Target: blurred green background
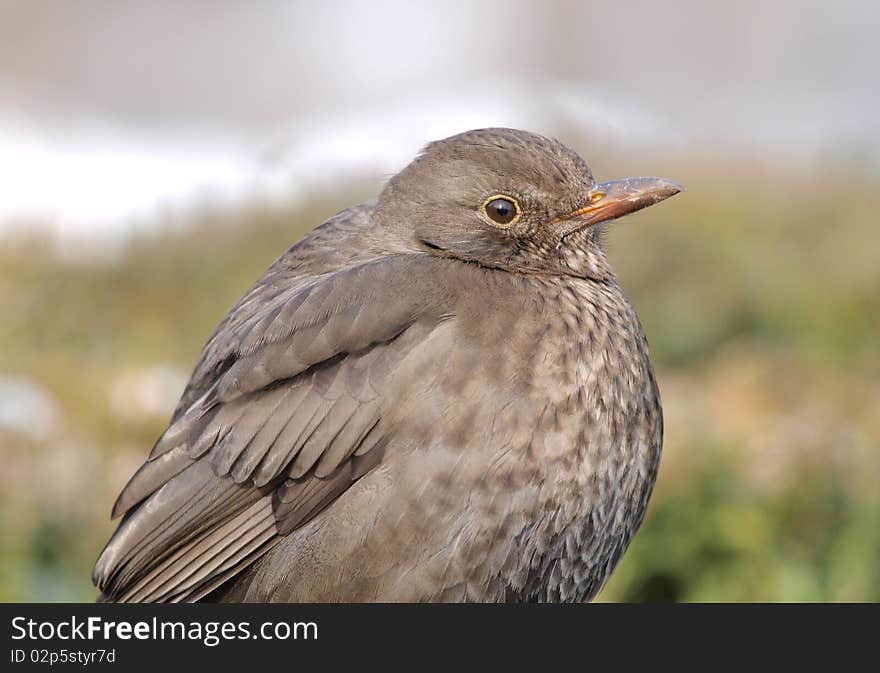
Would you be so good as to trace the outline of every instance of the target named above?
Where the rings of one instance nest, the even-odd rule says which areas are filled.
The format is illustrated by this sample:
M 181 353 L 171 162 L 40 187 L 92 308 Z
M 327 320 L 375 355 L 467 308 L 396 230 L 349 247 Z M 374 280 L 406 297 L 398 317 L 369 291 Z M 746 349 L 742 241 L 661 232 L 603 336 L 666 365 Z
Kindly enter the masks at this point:
M 880 168 L 875 117 L 859 127 L 868 85 L 854 74 L 829 82 L 813 62 L 778 64 L 797 54 L 840 47 L 807 40 L 821 25 L 850 45 L 839 58 L 856 63 L 859 43 L 841 24 L 870 42 L 859 3 L 848 3 L 844 23 L 822 2 L 807 3 L 801 34 L 785 19 L 788 49 L 757 38 L 779 25 L 747 3 L 734 25 L 683 1 L 680 8 L 705 12 L 694 18 L 661 18 L 666 33 L 686 25 L 685 36 L 711 34 L 671 46 L 661 30 L 652 44 L 658 64 L 689 64 L 660 96 L 648 81 L 639 117 L 605 109 L 605 121 L 480 109 L 472 100 L 437 110 L 435 122 L 395 129 L 411 119 L 409 111 L 380 114 L 393 130 L 354 118 L 335 123 L 389 140 L 408 132 L 418 143 L 485 122 L 523 126 L 559 137 L 583 153 L 600 179 L 633 174 L 656 174 L 682 181 L 688 192 L 610 227 L 607 246 L 620 280 L 643 320 L 658 376 L 666 416 L 664 458 L 646 522 L 599 599 L 607 601 L 879 601 L 880 593 Z M 112 530 L 109 508 L 122 485 L 141 462 L 164 426 L 205 339 L 226 310 L 285 248 L 334 212 L 378 192 L 384 176 L 416 149 L 387 161 L 365 161 L 344 175 L 309 163 L 352 139 L 316 137 L 299 172 L 284 173 L 272 192 L 230 200 L 223 191 L 197 194 L 186 207 L 168 207 L 163 193 L 146 215 L 106 209 L 121 184 L 135 196 L 149 192 L 166 168 L 129 175 L 112 157 L 95 173 L 90 150 L 71 150 L 71 171 L 61 171 L 60 153 L 29 154 L 37 136 L 11 135 L 0 122 L 0 221 L 7 221 L 0 247 L 0 601 L 93 601 L 90 568 Z M 82 74 L 101 71 L 101 38 L 134 35 L 124 17 L 86 22 L 78 12 L 53 6 L 73 21 L 52 23 L 23 3 L 2 4 L 19 42 L 0 48 L 0 102 L 23 118 L 41 101 L 59 102 L 58 119 L 39 118 L 63 138 L 80 137 L 66 125 L 70 118 L 102 118 L 107 125 L 82 136 L 104 142 L 124 128 L 151 138 L 171 119 L 180 123 L 168 137 L 188 139 L 211 124 L 227 124 L 204 145 L 278 124 L 276 119 L 222 115 L 229 109 L 266 111 L 272 103 L 253 93 L 254 63 L 224 87 L 240 87 L 241 97 L 203 100 L 192 93 L 208 69 L 185 73 L 147 115 L 139 92 L 162 86 L 130 75 L 169 73 L 146 59 L 121 72 L 129 88 L 98 101 L 111 84 Z M 632 41 L 610 51 L 607 37 L 593 65 L 563 72 L 570 89 L 619 93 L 646 62 Z M 540 25 L 545 43 L 560 30 L 578 34 L 574 3 L 519 3 L 523 24 Z M 165 10 L 127 18 L 156 34 L 132 50 L 164 44 L 150 17 L 182 30 L 195 18 Z M 410 77 L 426 75 L 438 62 L 464 73 L 476 51 L 465 51 L 463 63 L 433 52 L 407 65 Z M 727 98 L 714 109 L 706 101 L 724 88 L 751 92 L 748 117 Z M 531 49 L 535 71 L 506 72 L 528 87 L 556 67 Z M 787 95 L 814 94 L 799 113 L 779 102 L 772 78 L 788 84 Z M 52 56 L 41 52 L 61 25 L 81 37 Z M 29 189 L 51 214 L 1 207 Z M 289 99 L 284 110 L 302 132 L 321 128 Z M 504 34 L 475 71 L 482 78 L 505 52 Z M 256 40 L 251 23 L 240 28 L 224 4 L 230 35 Z M 728 62 L 724 86 L 698 69 Z M 357 80 L 386 99 L 413 93 Z M 184 45 L 174 54 L 183 69 L 201 57 Z M 619 69 L 621 90 L 601 86 L 610 65 Z M 76 75 L 65 97 L 43 85 Z M 319 49 L 308 67 L 342 67 Z M 95 215 L 72 196 L 97 193 Z M 308 19 L 306 5 L 287 3 L 295 19 Z M 647 12 L 640 35 L 650 35 L 658 17 Z M 325 181 L 302 183 L 311 170 L 329 171 Z M 462 39 L 485 47 L 478 25 Z M 346 88 L 346 77 L 334 70 L 333 92 Z M 304 59 L 268 49 L 267 60 Z M 348 104 L 322 91 L 327 109 Z M 832 90 L 840 107 L 831 112 L 822 105 Z M 31 157 L 33 166 L 2 160 L 4 156 Z M 388 35 L 404 38 L 410 17 Z M 801 137 L 785 135 L 798 124 L 810 131 Z M 480 18 L 501 5 L 485 1 Z M 689 101 L 698 112 L 679 115 Z M 461 90 L 447 83 L 452 101 Z M 386 17 L 400 10 L 382 5 Z M 58 182 L 78 188 L 57 191 Z

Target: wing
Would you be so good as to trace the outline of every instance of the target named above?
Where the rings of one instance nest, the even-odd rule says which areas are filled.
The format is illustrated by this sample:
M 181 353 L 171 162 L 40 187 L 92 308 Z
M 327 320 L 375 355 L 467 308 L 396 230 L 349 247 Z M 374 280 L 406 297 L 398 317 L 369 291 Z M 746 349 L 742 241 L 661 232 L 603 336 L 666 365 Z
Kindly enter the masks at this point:
M 373 228 L 371 203 L 366 203 L 340 212 L 323 223 L 281 255 L 266 272 L 223 318 L 208 340 L 172 417 L 172 423 L 191 406 L 213 383 L 219 373 L 240 344 L 237 335 L 241 335 L 266 313 L 267 305 L 281 303 L 298 290 L 316 282 L 323 276 L 375 259 L 384 255 L 373 250 L 367 242 Z
M 95 565 L 94 579 L 107 599 L 121 601 L 196 601 L 255 561 L 286 534 L 309 521 L 380 461 L 392 430 L 383 423 L 383 387 L 390 371 L 407 364 L 434 329 L 450 316 L 451 300 L 435 281 L 438 267 L 450 262 L 427 255 L 395 255 L 351 265 L 336 272 L 310 276 L 283 287 L 276 282 L 272 296 L 249 304 L 245 315 L 228 318 L 208 344 L 190 387 L 199 395 L 180 409 L 144 464 L 126 485 L 114 506 L 113 516 L 126 515 Z

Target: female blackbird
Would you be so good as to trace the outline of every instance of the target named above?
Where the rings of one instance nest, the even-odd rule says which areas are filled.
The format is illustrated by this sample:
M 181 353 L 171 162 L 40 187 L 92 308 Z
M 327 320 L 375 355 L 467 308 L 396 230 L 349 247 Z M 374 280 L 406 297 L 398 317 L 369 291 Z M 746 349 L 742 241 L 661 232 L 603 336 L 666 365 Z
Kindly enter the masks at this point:
M 598 224 L 663 200 L 682 189 L 670 181 L 646 177 L 597 184 L 584 160 L 560 142 L 518 130 L 485 128 L 432 143 L 385 187 L 377 200 L 338 213 L 282 255 L 221 321 L 206 345 L 166 431 L 119 496 L 112 515 L 125 515 L 97 562 L 93 578 L 106 601 L 577 601 L 591 598 L 602 586 L 641 523 L 658 469 L 662 434 L 661 406 L 643 331 L 602 250 Z

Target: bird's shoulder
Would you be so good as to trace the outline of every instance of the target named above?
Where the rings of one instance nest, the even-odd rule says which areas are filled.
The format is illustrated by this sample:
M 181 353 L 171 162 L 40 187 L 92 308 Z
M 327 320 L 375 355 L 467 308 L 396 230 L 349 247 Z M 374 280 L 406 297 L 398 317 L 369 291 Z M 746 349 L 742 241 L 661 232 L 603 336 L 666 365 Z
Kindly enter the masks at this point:
M 240 354 L 247 334 L 251 335 L 250 348 L 257 342 L 271 337 L 268 328 L 272 325 L 279 328 L 280 322 L 267 319 L 292 301 L 296 301 L 322 285 L 326 288 L 339 284 L 339 279 L 354 268 L 372 263 L 372 270 L 380 270 L 384 263 L 394 264 L 395 260 L 386 260 L 387 255 L 376 243 L 373 219 L 374 202 L 365 202 L 333 215 L 280 255 L 225 314 L 207 339 L 172 417 L 172 423 L 199 397 L 207 391 L 220 373 Z

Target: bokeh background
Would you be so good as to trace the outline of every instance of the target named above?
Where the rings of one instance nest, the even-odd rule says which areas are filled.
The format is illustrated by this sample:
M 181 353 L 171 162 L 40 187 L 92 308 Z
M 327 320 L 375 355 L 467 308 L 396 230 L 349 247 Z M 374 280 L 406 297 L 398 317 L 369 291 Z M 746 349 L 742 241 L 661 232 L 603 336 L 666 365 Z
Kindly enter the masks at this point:
M 113 527 L 108 517 L 113 498 L 161 433 L 204 340 L 224 312 L 279 253 L 331 213 L 370 196 L 428 140 L 489 124 L 522 127 L 560 138 L 583 153 L 600 179 L 647 173 L 679 180 L 689 192 L 613 226 L 607 241 L 622 284 L 637 307 L 650 340 L 667 418 L 664 461 L 646 522 L 601 600 L 840 601 L 880 599 L 880 122 L 880 14 L 872 0 L 596 2 L 497 1 L 461 2 L 53 2 L 0 0 L 0 600 L 93 600 L 90 568 Z

